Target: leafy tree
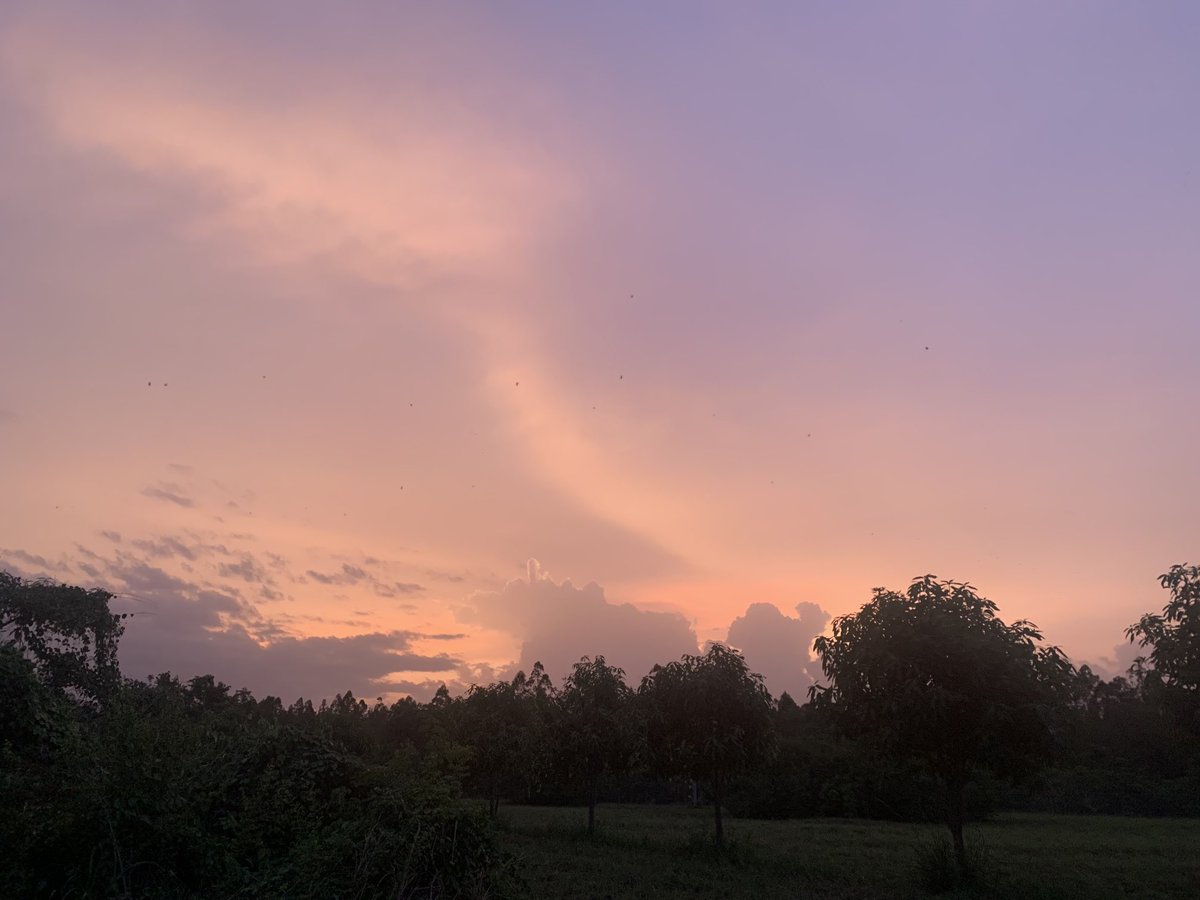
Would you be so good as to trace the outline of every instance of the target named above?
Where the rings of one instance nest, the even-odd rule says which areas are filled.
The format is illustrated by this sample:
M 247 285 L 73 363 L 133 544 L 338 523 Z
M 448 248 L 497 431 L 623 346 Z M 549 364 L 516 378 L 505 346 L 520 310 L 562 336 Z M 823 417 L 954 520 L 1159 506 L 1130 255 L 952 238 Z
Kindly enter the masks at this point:
M 1065 700 L 1073 667 L 1056 647 L 1039 646 L 1042 636 L 1033 624 L 1023 620 L 1007 625 L 996 616 L 996 604 L 978 595 L 970 585 L 926 576 L 914 580 L 904 593 L 877 588 L 872 599 L 857 613 L 834 620 L 832 637 L 818 637 L 814 645 L 831 685 L 811 688 L 812 700 L 833 710 L 849 733 L 874 743 L 884 753 L 913 760 L 939 779 L 946 791 L 946 817 L 959 867 L 965 869 L 964 825 L 966 817 L 964 789 L 980 768 L 1002 775 L 1024 775 L 1049 758 L 1053 745 L 1052 717 Z
M 1147 689 L 1160 692 L 1166 704 L 1175 714 L 1182 725 L 1190 731 L 1200 734 L 1200 566 L 1175 565 L 1159 578 L 1160 584 L 1172 594 L 1160 614 L 1146 614 L 1126 631 L 1128 639 L 1151 649 L 1148 655 L 1135 661 L 1135 672 L 1145 679 Z
M 713 802 L 716 846 L 723 847 L 722 803 L 731 779 L 739 772 L 769 757 L 774 749 L 773 703 L 760 675 L 750 672 L 740 652 L 714 642 L 702 656 L 685 655 L 678 661 L 653 668 L 639 686 L 639 696 L 645 706 L 647 745 L 655 765 L 664 772 L 693 779 L 702 785 Z
M 7 572 L 0 571 L 0 643 L 10 644 L 31 659 L 41 680 L 52 688 L 94 704 L 119 687 L 121 677 L 117 657 L 117 645 L 123 630 L 124 614 L 112 614 L 107 606 L 113 595 L 107 591 L 64 585 L 47 580 L 26 581 Z
M 535 661 L 529 675 L 519 672 L 513 681 L 514 692 L 521 707 L 522 720 L 524 724 L 523 738 L 524 742 L 522 764 L 516 774 L 517 787 L 522 790 L 528 799 L 545 780 L 553 764 L 552 732 L 558 714 L 557 693 L 550 678 L 540 661 Z
M 622 775 L 630 769 L 639 729 L 634 712 L 634 693 L 625 682 L 623 669 L 607 664 L 603 655 L 592 659 L 586 656 L 573 666 L 559 694 L 558 746 L 562 763 L 568 777 L 585 787 L 588 803 L 588 835 L 594 834 L 595 811 L 600 780 L 604 775 Z
M 552 704 L 552 684 L 538 663 L 529 677 L 520 671 L 511 682 L 499 682 L 486 686 L 473 686 L 461 700 L 455 701 L 450 706 L 456 713 L 459 740 L 473 751 L 471 771 L 476 788 L 486 797 L 491 815 L 497 814 L 502 794 L 518 790 L 528 791 L 543 770 L 546 751 L 545 717 Z

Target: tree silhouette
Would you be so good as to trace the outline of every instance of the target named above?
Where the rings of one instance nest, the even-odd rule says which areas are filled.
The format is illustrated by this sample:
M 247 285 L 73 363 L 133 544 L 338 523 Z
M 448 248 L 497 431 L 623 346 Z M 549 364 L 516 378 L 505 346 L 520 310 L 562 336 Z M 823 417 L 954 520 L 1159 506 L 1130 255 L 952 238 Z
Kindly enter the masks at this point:
M 470 767 L 475 783 L 487 799 L 490 815 L 496 816 L 502 795 L 517 790 L 528 792 L 541 776 L 548 755 L 547 716 L 552 705 L 552 684 L 538 662 L 528 677 L 520 671 L 511 682 L 499 682 L 486 686 L 473 686 L 463 699 L 454 703 L 458 715 L 459 739 L 473 751 Z
M 703 656 L 688 655 L 664 666 L 656 665 L 643 680 L 638 691 L 647 720 L 647 745 L 652 758 L 660 771 L 697 780 L 714 802 L 715 838 L 718 849 L 724 846 L 721 804 L 732 776 L 770 755 L 774 748 L 773 703 L 760 675 L 750 672 L 740 652 L 714 642 Z
M 633 707 L 634 692 L 624 682 L 624 670 L 607 664 L 603 655 L 593 659 L 584 656 L 566 677 L 559 695 L 558 746 L 562 765 L 569 778 L 585 786 L 588 802 L 588 835 L 594 834 L 595 811 L 600 779 L 607 774 L 624 774 L 630 767 L 639 729 Z
M 516 775 L 517 787 L 523 791 L 527 800 L 543 782 L 553 764 L 552 730 L 557 714 L 557 695 L 552 681 L 540 661 L 535 661 L 528 676 L 519 671 L 512 682 L 517 700 L 521 707 L 521 714 L 524 725 L 522 761 Z
M 959 868 L 965 868 L 964 790 L 975 770 L 986 769 L 1004 775 L 1023 775 L 1048 758 L 1053 745 L 1051 723 L 1055 710 L 1064 703 L 1073 667 L 1056 647 L 1038 646 L 1043 636 L 1026 620 L 1007 625 L 996 616 L 996 604 L 979 596 L 970 585 L 926 576 L 914 580 L 904 593 L 876 588 L 873 599 L 857 613 L 834 620 L 832 637 L 819 636 L 814 645 L 831 685 L 809 689 L 815 703 L 829 707 L 851 734 L 875 744 L 882 752 L 915 760 L 941 781 L 946 791 L 946 818 Z
M 107 605 L 114 595 L 106 591 L 59 584 L 48 580 L 26 581 L 7 572 L 0 571 L 0 642 L 11 645 L 31 659 L 39 677 L 51 688 L 68 693 L 86 703 L 95 704 L 119 687 L 121 677 L 117 657 L 117 647 L 123 628 L 124 614 L 111 613 Z
M 1172 594 L 1160 614 L 1146 614 L 1126 631 L 1127 638 L 1143 647 L 1151 647 L 1149 654 L 1135 661 L 1135 669 L 1144 679 L 1147 690 L 1158 692 L 1183 726 L 1194 733 L 1200 733 L 1200 566 L 1175 565 L 1159 578 L 1160 584 Z

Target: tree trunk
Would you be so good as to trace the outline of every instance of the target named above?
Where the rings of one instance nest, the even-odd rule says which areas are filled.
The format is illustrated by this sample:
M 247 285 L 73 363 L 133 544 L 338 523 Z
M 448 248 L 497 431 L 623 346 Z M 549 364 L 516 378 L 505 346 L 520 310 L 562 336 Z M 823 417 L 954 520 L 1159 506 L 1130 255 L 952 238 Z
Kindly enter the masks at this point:
M 597 799 L 597 783 L 594 778 L 589 787 L 588 804 L 588 818 L 587 833 L 589 837 L 594 835 L 595 810 Z
M 721 801 L 721 792 L 718 786 L 714 783 L 713 800 L 715 819 L 715 843 L 718 850 L 722 850 L 724 847 L 722 814 Z
M 964 836 L 964 829 L 966 818 L 966 812 L 964 791 L 966 782 L 964 778 L 957 776 L 946 779 L 947 800 L 946 815 L 946 821 L 951 834 L 956 862 L 960 874 L 966 874 L 966 854 Z

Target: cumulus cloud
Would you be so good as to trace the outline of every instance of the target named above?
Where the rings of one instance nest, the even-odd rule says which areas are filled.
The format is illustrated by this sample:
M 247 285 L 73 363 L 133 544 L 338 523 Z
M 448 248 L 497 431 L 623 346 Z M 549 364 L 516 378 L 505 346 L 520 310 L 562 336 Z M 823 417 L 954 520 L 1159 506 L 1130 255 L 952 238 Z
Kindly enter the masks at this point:
M 1118 676 L 1127 677 L 1130 668 L 1139 656 L 1147 655 L 1147 648 L 1143 648 L 1132 642 L 1127 642 L 1114 646 L 1111 657 L 1101 657 L 1095 660 L 1085 660 L 1094 673 L 1108 680 Z
M 810 686 L 822 677 L 819 662 L 811 655 L 813 640 L 822 632 L 831 616 L 815 603 L 802 602 L 796 605 L 797 617 L 787 616 L 773 604 L 760 602 L 750 604 L 745 613 L 731 623 L 726 643 L 742 652 L 751 670 L 762 674 L 769 690 L 776 696 L 786 692 L 799 702 L 803 702 Z
M 600 586 L 593 582 L 577 589 L 570 581 L 556 582 L 530 559 L 527 578 L 510 581 L 499 591 L 472 594 L 469 607 L 458 610 L 460 619 L 508 632 L 523 639 L 517 666 L 527 672 L 535 661 L 541 661 L 553 678 L 561 679 L 582 656 L 604 655 L 609 663 L 623 667 L 631 681 L 639 680 L 653 665 L 673 660 L 685 653 L 696 653 L 698 645 L 696 634 L 687 621 L 679 614 L 641 610 L 628 603 L 611 603 Z

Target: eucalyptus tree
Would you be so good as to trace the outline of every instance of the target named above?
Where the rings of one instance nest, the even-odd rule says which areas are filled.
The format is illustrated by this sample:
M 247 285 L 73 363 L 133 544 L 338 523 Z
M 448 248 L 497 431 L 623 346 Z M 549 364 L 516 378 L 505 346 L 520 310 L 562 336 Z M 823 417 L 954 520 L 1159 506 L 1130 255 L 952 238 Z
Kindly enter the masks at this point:
M 486 796 L 490 815 L 497 813 L 502 795 L 522 791 L 528 794 L 541 778 L 549 755 L 548 718 L 553 712 L 553 686 L 538 662 L 528 677 L 521 671 L 510 681 L 501 681 L 485 686 L 473 686 L 464 697 L 452 704 L 458 728 L 457 738 L 472 751 L 470 769 L 477 788 Z

